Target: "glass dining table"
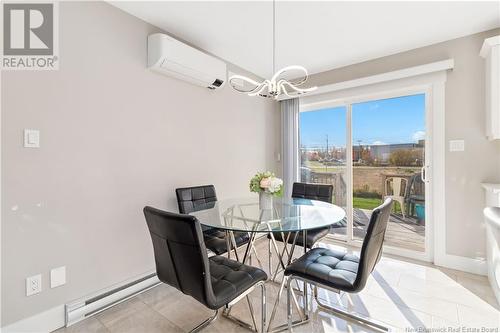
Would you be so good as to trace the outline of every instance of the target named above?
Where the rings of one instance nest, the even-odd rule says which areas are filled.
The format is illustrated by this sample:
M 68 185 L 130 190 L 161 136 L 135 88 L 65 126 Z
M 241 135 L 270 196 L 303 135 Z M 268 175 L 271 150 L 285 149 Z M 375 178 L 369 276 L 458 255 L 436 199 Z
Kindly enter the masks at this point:
M 222 200 L 215 202 L 205 209 L 190 214 L 196 216 L 202 225 L 226 231 L 227 248 L 237 248 L 233 232 L 249 232 L 249 240 L 241 263 L 245 263 L 255 248 L 254 244 L 258 234 L 268 234 L 283 269 L 287 266 L 282 257 L 286 250 L 279 251 L 274 233 L 281 233 L 281 239 L 291 243 L 292 247 L 287 260 L 291 259 L 299 233 L 302 232 L 304 251 L 307 251 L 307 231 L 314 229 L 330 226 L 341 222 L 345 217 L 345 211 L 341 207 L 321 201 L 298 198 L 287 198 L 273 197 L 272 206 L 268 209 L 260 209 L 258 197 L 252 198 L 242 198 Z M 236 250 L 235 255 L 239 261 Z
M 303 238 L 304 254 L 307 250 L 307 231 L 315 229 L 325 227 L 340 223 L 346 216 L 344 209 L 338 206 L 321 201 L 297 198 L 282 198 L 274 197 L 269 209 L 261 209 L 258 198 L 244 198 L 223 200 L 207 204 L 205 209 L 190 213 L 204 226 L 225 231 L 227 249 L 233 249 L 237 260 L 239 261 L 236 241 L 233 232 L 248 232 L 249 238 L 241 263 L 245 264 L 249 258 L 253 258 L 252 252 L 262 269 L 263 267 L 255 248 L 255 241 L 258 235 L 267 234 L 270 241 L 269 252 L 269 282 L 274 282 L 279 272 L 285 269 L 291 262 L 299 235 Z M 267 331 L 279 331 L 287 327 L 286 324 L 271 329 L 271 324 L 275 316 L 285 283 L 282 283 L 273 308 Z M 309 319 L 308 315 L 301 310 L 293 292 L 292 295 L 296 309 L 301 312 L 301 319 L 292 323 L 293 326 L 303 323 Z M 271 261 L 271 244 L 279 260 L 274 270 Z M 285 245 L 280 252 L 276 241 L 275 233 L 279 233 Z M 230 307 L 223 312 L 224 316 L 237 320 L 230 316 Z M 307 291 L 304 295 L 304 302 L 307 302 Z M 291 243 L 291 247 L 289 252 L 286 244 Z M 227 254 L 230 258 L 232 250 L 228 250 Z

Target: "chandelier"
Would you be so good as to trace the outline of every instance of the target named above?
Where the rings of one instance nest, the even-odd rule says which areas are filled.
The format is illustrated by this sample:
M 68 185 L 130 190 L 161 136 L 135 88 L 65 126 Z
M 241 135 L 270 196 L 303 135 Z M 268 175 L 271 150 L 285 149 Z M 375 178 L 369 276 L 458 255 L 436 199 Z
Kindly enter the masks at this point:
M 302 88 L 301 85 L 307 81 L 308 77 L 308 72 L 304 67 L 297 65 L 288 66 L 277 71 L 275 71 L 276 45 L 275 41 L 276 39 L 275 23 L 276 19 L 275 10 L 275 0 L 273 0 L 273 49 L 272 70 L 274 74 L 270 80 L 266 80 L 259 82 L 245 76 L 239 75 L 234 75 L 229 78 L 229 82 L 233 89 L 241 93 L 245 93 L 249 96 L 258 96 L 277 99 L 283 94 L 289 97 L 294 97 L 298 95 L 313 91 L 317 89 L 317 87 Z M 286 77 L 294 77 L 294 79 L 289 79 Z

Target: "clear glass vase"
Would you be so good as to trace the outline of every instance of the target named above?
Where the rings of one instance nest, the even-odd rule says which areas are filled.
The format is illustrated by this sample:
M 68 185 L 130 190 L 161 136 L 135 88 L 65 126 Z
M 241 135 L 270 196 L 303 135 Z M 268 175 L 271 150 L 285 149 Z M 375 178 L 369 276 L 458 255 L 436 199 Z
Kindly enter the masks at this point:
M 262 192 L 259 192 L 259 208 L 262 210 L 268 210 L 272 209 L 273 201 L 273 195 L 270 193 L 264 191 L 260 191 Z

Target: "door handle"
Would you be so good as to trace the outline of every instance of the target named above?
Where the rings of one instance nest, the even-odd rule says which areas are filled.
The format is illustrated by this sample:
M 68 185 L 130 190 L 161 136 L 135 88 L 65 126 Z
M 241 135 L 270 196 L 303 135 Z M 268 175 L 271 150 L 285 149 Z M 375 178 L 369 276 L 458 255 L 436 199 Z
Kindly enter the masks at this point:
M 422 166 L 420 174 L 421 178 L 423 182 L 427 182 L 426 174 L 426 170 L 427 166 L 425 165 L 423 166 Z

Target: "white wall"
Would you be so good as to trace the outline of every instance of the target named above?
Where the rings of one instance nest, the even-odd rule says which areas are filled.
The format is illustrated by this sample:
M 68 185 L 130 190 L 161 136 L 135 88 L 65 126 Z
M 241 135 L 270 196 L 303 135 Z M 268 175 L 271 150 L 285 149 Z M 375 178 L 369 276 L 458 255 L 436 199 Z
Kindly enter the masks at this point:
M 256 171 L 268 169 L 279 172 L 274 156 L 279 149 L 279 116 L 277 105 L 271 101 L 237 94 L 228 87 L 214 92 L 146 71 L 146 36 L 158 29 L 105 3 L 61 2 L 60 7 L 60 69 L 56 71 L 4 72 L 2 76 L 2 233 L 2 327 L 13 322 L 153 269 L 154 265 L 151 242 L 142 213 L 145 204 L 176 211 L 174 192 L 175 187 L 214 183 L 220 198 L 249 195 L 248 181 Z M 41 129 L 41 145 L 39 149 L 22 148 L 23 128 Z M 67 266 L 67 285 L 50 290 L 49 269 L 63 265 Z M 43 273 L 43 290 L 41 294 L 25 297 L 25 277 Z

